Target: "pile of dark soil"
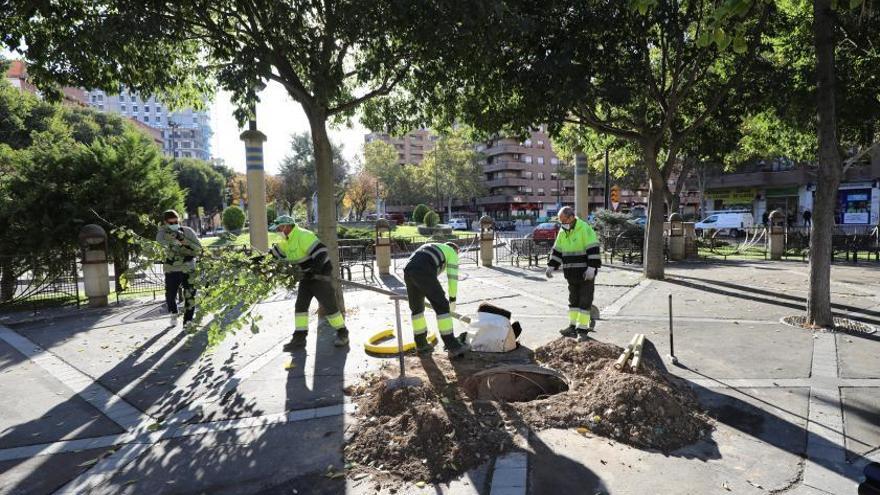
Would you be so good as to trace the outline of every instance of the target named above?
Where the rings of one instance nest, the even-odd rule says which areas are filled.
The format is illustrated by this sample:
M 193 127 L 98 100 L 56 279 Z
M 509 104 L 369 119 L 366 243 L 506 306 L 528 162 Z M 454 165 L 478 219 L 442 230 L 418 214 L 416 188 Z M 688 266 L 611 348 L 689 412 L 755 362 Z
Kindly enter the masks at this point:
M 515 404 L 526 423 L 536 429 L 555 427 L 564 428 L 585 428 L 592 432 L 636 447 L 669 451 L 696 442 L 712 429 L 709 419 L 701 410 L 693 390 L 681 380 L 669 374 L 655 353 L 646 354 L 638 371 L 615 369 L 614 363 L 622 351 L 620 347 L 592 340 L 583 341 L 561 338 L 535 350 L 535 356 L 541 365 L 561 372 L 569 381 L 569 390 L 539 400 Z
M 458 386 L 454 371 L 445 360 L 437 359 L 438 367 L 426 373 L 417 359 L 407 358 L 408 375 L 420 376 L 424 386 L 413 388 L 388 389 L 386 379 L 394 373 L 370 375 L 365 382 L 348 390 L 358 405 L 358 422 L 344 450 L 345 459 L 350 466 L 349 474 L 368 473 L 374 476 L 373 480 L 381 485 L 382 479 L 433 482 L 449 480 L 490 460 L 513 446 L 513 428 L 503 419 L 502 414 L 491 402 L 476 403 L 469 401 Z

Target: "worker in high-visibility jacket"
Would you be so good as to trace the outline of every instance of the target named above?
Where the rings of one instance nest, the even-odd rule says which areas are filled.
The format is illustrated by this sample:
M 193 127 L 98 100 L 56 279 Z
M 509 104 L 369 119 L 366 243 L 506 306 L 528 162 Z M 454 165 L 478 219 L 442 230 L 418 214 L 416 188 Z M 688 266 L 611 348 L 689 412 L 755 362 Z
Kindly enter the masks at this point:
M 595 232 L 587 222 L 576 217 L 571 207 L 562 207 L 558 216 L 562 228 L 557 236 L 550 256 L 545 274 L 550 279 L 554 270 L 562 268 L 569 290 L 569 325 L 560 331 L 564 336 L 575 337 L 579 332 L 586 333 L 591 329 L 591 311 L 595 287 L 595 278 L 601 265 L 601 256 L 599 240 Z
M 436 314 L 439 332 L 449 356 L 452 358 L 460 356 L 468 351 L 469 346 L 455 338 L 453 330 L 453 318 L 451 314 L 455 309 L 458 277 L 459 248 L 455 243 L 427 243 L 418 248 L 410 257 L 404 270 L 404 278 L 412 318 L 414 337 L 418 353 L 430 353 L 434 349 L 427 339 L 427 324 L 424 313 L 426 297 L 431 304 Z M 445 270 L 447 274 L 449 295 L 448 299 L 437 277 Z
M 270 252 L 275 258 L 298 264 L 305 276 L 299 283 L 295 305 L 295 329 L 291 340 L 283 347 L 286 352 L 305 347 L 308 331 L 309 307 L 313 298 L 317 299 L 319 303 L 325 310 L 328 323 L 336 330 L 335 346 L 340 347 L 346 346 L 349 342 L 348 331 L 338 305 L 334 288 L 331 283 L 333 267 L 326 247 L 313 232 L 297 226 L 293 218 L 283 214 L 277 218 L 269 229 L 283 234 L 285 238 L 281 243 L 275 244 L 270 248 Z

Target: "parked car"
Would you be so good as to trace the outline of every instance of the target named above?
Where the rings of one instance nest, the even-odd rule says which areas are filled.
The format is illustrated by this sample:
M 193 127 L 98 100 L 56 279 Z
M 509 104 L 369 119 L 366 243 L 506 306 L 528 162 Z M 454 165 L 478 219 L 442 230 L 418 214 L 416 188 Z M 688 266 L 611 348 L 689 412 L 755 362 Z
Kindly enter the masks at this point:
M 456 217 L 458 218 L 453 218 L 449 220 L 448 225 L 455 230 L 470 230 L 469 222 L 466 218 Z
M 754 227 L 754 219 L 752 213 L 748 212 L 714 212 L 701 221 L 696 223 L 694 227 L 698 234 L 705 230 L 710 230 L 723 231 L 732 236 L 738 236 L 746 229 Z
M 385 218 L 390 222 L 396 223 L 396 225 L 403 225 L 406 221 L 406 217 L 401 213 L 390 213 L 385 215 Z
M 547 244 L 555 242 L 557 236 L 560 229 L 560 224 L 555 222 L 545 222 L 547 223 L 542 223 L 535 227 L 532 234 L 532 238 L 536 243 Z
M 647 223 L 647 217 L 636 217 L 629 220 L 630 223 L 643 227 L 645 227 Z
M 495 223 L 495 231 L 516 231 L 516 225 L 514 221 L 506 220 L 496 220 Z

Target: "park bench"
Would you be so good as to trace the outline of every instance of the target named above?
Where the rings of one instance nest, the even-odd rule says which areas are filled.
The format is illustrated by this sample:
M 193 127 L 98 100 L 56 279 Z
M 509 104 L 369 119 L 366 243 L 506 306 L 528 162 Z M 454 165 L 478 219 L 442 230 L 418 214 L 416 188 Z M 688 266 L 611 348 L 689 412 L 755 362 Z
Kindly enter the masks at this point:
M 340 277 L 352 280 L 352 268 L 360 267 L 365 281 L 375 281 L 374 267 L 375 255 L 375 248 L 372 240 L 339 240 L 339 251 Z

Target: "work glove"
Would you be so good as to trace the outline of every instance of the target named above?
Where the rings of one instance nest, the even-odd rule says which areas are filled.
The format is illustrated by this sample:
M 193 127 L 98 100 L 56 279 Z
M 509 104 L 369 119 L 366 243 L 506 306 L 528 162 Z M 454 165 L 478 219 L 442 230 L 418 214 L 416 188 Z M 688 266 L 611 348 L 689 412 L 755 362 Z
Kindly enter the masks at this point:
M 553 273 L 554 269 L 553 267 L 547 267 L 545 271 L 545 275 L 548 279 L 553 277 L 552 271 Z
M 456 308 L 456 299 L 455 297 L 451 297 L 450 296 L 449 301 L 450 312 L 455 312 Z
M 590 281 L 594 280 L 597 274 L 597 268 L 593 267 L 587 267 L 584 273 L 584 280 L 586 281 Z

